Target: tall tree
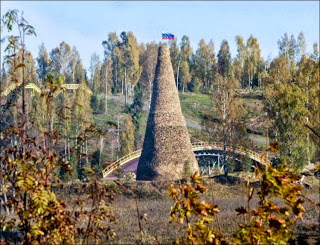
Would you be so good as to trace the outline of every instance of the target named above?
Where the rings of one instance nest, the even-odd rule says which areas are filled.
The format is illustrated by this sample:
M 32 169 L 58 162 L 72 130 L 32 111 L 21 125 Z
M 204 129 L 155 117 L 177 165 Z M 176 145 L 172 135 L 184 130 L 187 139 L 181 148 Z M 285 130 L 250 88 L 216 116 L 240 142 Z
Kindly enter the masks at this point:
M 131 115 L 126 115 L 123 125 L 121 133 L 121 140 L 120 138 L 121 144 L 120 155 L 123 156 L 124 156 L 134 151 L 134 138 L 135 130 Z
M 303 32 L 300 32 L 298 37 L 297 44 L 297 53 L 296 51 L 297 55 L 299 61 L 300 60 L 302 55 L 305 55 L 306 53 L 306 44 L 305 37 Z
M 192 54 L 192 50 L 189 38 L 188 36 L 184 35 L 181 40 L 180 47 L 180 64 L 178 64 L 179 66 L 179 74 L 177 74 L 178 84 L 180 80 L 180 86 L 183 92 L 185 92 L 184 91 L 188 84 L 191 80 L 190 67 L 190 58 Z
M 59 46 L 51 51 L 50 54 L 50 72 L 54 72 L 54 73 L 63 75 L 65 79 L 65 83 L 74 83 L 74 79 L 72 79 L 72 73 L 75 68 L 75 64 L 73 67 L 72 64 L 72 57 L 74 60 L 74 56 L 72 53 L 71 46 L 64 42 L 61 42 Z
M 38 65 L 38 69 L 37 70 L 38 76 L 42 83 L 45 83 L 46 75 L 48 74 L 49 70 L 50 59 L 49 54 L 45 47 L 43 43 L 42 43 L 39 48 L 39 52 L 37 60 Z
M 237 50 L 237 54 L 235 62 L 236 72 L 235 76 L 241 83 L 242 88 L 243 88 L 244 90 L 245 86 L 244 67 L 247 56 L 247 52 L 243 37 L 242 37 L 238 35 L 236 36 Z
M 220 74 L 221 75 L 226 78 L 227 77 L 231 78 L 232 74 L 230 73 L 232 72 L 231 55 L 229 45 L 227 40 L 223 40 L 221 44 L 220 49 L 218 55 L 218 70 Z
M 123 68 L 124 89 L 125 97 L 125 103 L 127 103 L 127 99 L 128 93 L 131 93 L 132 89 L 137 83 L 141 75 L 142 69 L 139 64 L 139 46 L 135 37 L 132 32 L 123 32 L 121 34 L 120 33 L 121 41 L 117 46 L 119 47 L 122 60 L 121 65 Z
M 11 10 L 3 16 L 2 21 L 3 26 L 10 32 L 14 30 L 20 34 L 17 36 L 12 34 L 8 36 L 9 45 L 5 49 L 9 54 L 5 58 L 6 62 L 11 63 L 13 68 L 12 73 L 13 81 L 16 83 L 21 82 L 22 91 L 21 112 L 21 131 L 19 136 L 21 137 L 22 153 L 23 157 L 26 153 L 26 146 L 27 148 L 26 139 L 27 135 L 26 134 L 27 124 L 26 97 L 26 56 L 27 52 L 26 45 L 25 41 L 27 36 L 36 35 L 34 28 L 23 18 L 23 12 L 19 17 L 18 10 Z M 19 81 L 16 75 L 19 71 L 21 74 L 21 80 Z M 15 62 L 18 61 L 18 56 L 21 62 L 17 63 Z
M 90 66 L 89 70 L 91 74 L 91 79 L 89 86 L 94 93 L 97 94 L 101 86 L 101 63 L 100 58 L 98 54 L 95 53 L 91 55 Z
M 69 65 L 70 72 L 68 73 L 71 74 L 72 72 L 72 83 L 81 84 L 83 80 L 87 85 L 87 82 L 85 70 L 82 63 L 82 59 L 80 58 L 80 54 L 76 47 L 74 45 L 72 49 L 71 57 Z
M 212 96 L 215 104 L 207 114 L 203 123 L 206 129 L 209 133 L 213 141 L 221 142 L 223 146 L 222 163 L 224 167 L 225 175 L 227 177 L 232 163 L 231 158 L 235 161 L 235 149 L 240 143 L 242 144 L 247 141 L 245 126 L 242 118 L 245 113 L 245 111 L 240 100 L 235 95 L 235 83 L 232 78 L 224 77 L 220 74 L 216 74 L 215 79 L 218 80 L 215 85 Z M 227 151 L 227 147 L 233 147 L 233 153 Z
M 193 65 L 194 73 L 195 77 L 199 80 L 200 83 L 203 91 L 208 91 L 209 87 L 210 87 L 209 82 L 210 66 L 210 62 L 212 62 L 210 59 L 210 49 L 209 45 L 207 45 L 203 39 L 201 39 L 198 45 L 198 49 L 196 51 L 194 59 L 194 67 Z
M 207 77 L 208 84 L 208 88 L 210 88 L 211 89 L 213 85 L 215 76 L 217 72 L 217 58 L 216 56 L 214 43 L 212 39 L 211 39 L 208 44 L 209 52 L 209 57 L 207 65 L 208 73 L 208 79 Z
M 247 41 L 246 51 L 247 51 L 246 63 L 245 68 L 246 66 L 246 72 L 249 89 L 252 89 L 254 85 L 259 86 L 258 75 L 258 67 L 260 59 L 260 47 L 258 41 L 254 36 L 250 35 L 250 36 Z
M 178 83 L 178 71 L 180 69 L 180 65 L 181 59 L 179 45 L 178 47 L 177 40 L 175 39 L 170 41 L 170 45 L 169 50 L 170 48 L 170 53 L 171 61 L 174 73 L 174 75 L 176 79 L 176 83 Z M 177 90 L 178 88 L 178 84 L 177 85 Z
M 271 120 L 271 137 L 273 137 L 280 142 L 280 157 L 281 161 L 286 163 L 297 170 L 301 170 L 308 162 L 310 158 L 309 142 L 307 137 L 308 133 L 306 127 L 304 126 L 308 112 L 306 107 L 308 98 L 307 95 L 297 81 L 298 78 L 296 73 L 293 73 L 289 65 L 290 61 L 283 53 L 271 63 L 269 75 L 266 81 L 265 107 Z
M 72 132 L 71 134 L 75 140 L 74 141 L 76 152 L 76 157 L 71 159 L 73 165 L 78 172 L 79 179 L 83 174 L 83 168 L 85 165 L 85 160 L 88 163 L 87 153 L 86 155 L 87 149 L 87 142 L 86 144 L 87 139 L 84 137 L 83 133 L 86 127 L 90 125 L 92 121 L 92 110 L 88 101 L 87 97 L 87 93 L 85 90 L 85 81 L 83 77 L 80 85 L 76 92 L 76 96 L 72 107 L 71 118 L 71 125 L 70 125 Z M 83 158 L 84 154 L 86 157 L 86 159 Z
M 108 34 L 108 38 L 107 40 L 102 42 L 102 44 L 104 48 L 104 54 L 106 59 L 107 55 L 110 59 L 112 63 L 112 82 L 113 80 L 112 92 L 115 93 L 119 92 L 121 90 L 121 86 L 118 81 L 121 80 L 119 77 L 122 73 L 120 69 L 121 69 L 121 55 L 119 47 L 120 41 L 116 33 L 112 32 Z
M 147 42 L 145 51 L 142 53 L 141 62 L 141 66 L 143 67 L 142 76 L 142 82 L 147 89 L 148 92 L 147 92 L 149 100 L 149 106 L 150 108 L 152 93 L 153 83 L 157 61 L 158 55 L 158 46 L 156 43 L 152 42 L 153 43 L 148 43 Z M 143 83 L 145 79 L 146 83 Z
M 140 149 L 139 140 L 140 140 L 139 136 L 140 128 L 140 124 L 143 112 L 143 108 L 144 104 L 142 98 L 143 100 L 143 93 L 139 82 L 138 84 L 134 89 L 134 100 L 130 107 L 128 111 L 132 118 L 132 121 L 134 125 L 134 144 L 136 151 L 139 147 Z

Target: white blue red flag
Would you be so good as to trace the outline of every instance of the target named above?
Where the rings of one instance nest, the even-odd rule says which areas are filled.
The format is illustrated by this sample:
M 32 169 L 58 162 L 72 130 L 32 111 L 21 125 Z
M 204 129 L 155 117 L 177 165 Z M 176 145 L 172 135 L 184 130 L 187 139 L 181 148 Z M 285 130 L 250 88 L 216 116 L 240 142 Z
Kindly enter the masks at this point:
M 175 39 L 175 36 L 173 34 L 165 32 L 162 32 L 162 39 L 166 39 L 173 40 Z

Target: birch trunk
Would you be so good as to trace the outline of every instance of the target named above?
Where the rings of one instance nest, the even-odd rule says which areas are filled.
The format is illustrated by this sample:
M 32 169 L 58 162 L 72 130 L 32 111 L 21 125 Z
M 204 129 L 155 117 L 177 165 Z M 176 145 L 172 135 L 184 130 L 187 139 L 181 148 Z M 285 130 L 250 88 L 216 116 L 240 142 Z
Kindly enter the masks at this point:
M 106 62 L 106 73 L 105 71 L 106 83 L 105 98 L 105 114 L 107 114 L 108 102 L 107 103 L 108 95 L 108 69 L 107 60 Z

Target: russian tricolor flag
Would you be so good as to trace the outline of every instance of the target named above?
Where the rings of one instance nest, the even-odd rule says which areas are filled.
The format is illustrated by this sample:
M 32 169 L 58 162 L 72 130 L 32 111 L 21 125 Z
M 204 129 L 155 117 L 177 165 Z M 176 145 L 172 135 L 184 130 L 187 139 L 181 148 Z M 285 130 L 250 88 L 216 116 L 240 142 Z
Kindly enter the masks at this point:
M 175 38 L 173 34 L 169 33 L 162 32 L 162 39 L 165 39 L 174 40 Z

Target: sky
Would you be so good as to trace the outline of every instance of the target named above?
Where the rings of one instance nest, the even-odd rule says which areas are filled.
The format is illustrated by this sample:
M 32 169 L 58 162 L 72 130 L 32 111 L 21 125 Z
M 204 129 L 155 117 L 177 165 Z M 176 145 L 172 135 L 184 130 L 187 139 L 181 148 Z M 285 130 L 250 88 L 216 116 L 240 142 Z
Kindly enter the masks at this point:
M 78 49 L 85 68 L 89 68 L 91 55 L 95 52 L 103 59 L 103 52 L 102 41 L 107 39 L 108 33 L 116 31 L 118 35 L 123 31 L 132 31 L 139 42 L 161 41 L 161 32 L 166 31 L 172 33 L 176 36 L 179 44 L 183 34 L 188 36 L 195 52 L 199 42 L 202 38 L 208 43 L 211 39 L 214 41 L 216 53 L 218 53 L 222 40 L 226 39 L 229 43 L 232 56 L 236 55 L 235 35 L 242 35 L 246 41 L 251 34 L 258 38 L 261 50 L 261 55 L 266 59 L 275 57 L 278 53 L 277 42 L 284 33 L 292 34 L 297 38 L 300 32 L 304 31 L 307 47 L 307 52 L 312 52 L 312 46 L 314 42 L 319 43 L 319 1 L 175 1 L 66 1 L 1 1 L 1 17 L 10 9 L 16 9 L 24 12 L 24 18 L 36 29 L 37 37 L 28 37 L 26 43 L 27 47 L 35 57 L 37 57 L 40 44 L 44 43 L 49 52 L 63 41 Z M 4 53 L 4 44 L 1 44 L 1 58 Z M 2 36 L 7 34 L 2 32 Z

